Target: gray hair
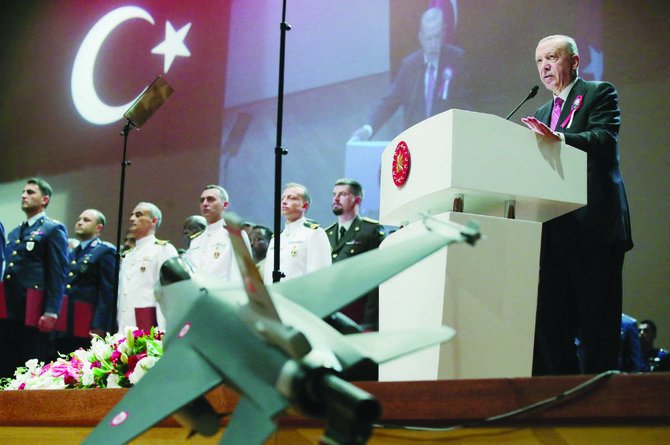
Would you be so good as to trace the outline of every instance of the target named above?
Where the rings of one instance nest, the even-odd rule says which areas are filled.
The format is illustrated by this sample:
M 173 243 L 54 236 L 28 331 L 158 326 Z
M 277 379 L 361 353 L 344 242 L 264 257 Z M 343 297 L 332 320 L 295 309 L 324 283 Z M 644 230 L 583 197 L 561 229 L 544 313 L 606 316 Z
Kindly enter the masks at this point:
M 575 55 L 579 56 L 579 51 L 577 45 L 575 41 L 572 37 L 565 35 L 553 35 L 542 38 L 538 43 L 538 45 L 548 40 L 557 39 L 563 40 L 563 48 L 571 59 Z M 574 72 L 575 77 L 579 73 L 577 68 Z
M 149 216 L 152 218 L 157 218 L 156 226 L 156 230 L 160 225 L 162 220 L 162 214 L 160 210 L 157 206 L 152 203 L 146 202 L 141 202 L 136 206 L 140 206 L 147 207 Z

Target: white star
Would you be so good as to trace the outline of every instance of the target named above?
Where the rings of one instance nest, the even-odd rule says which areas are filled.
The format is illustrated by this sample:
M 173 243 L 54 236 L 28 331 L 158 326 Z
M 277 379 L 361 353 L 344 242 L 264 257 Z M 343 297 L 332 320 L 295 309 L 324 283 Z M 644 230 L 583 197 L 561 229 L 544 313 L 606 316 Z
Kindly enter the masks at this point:
M 599 81 L 602 80 L 602 76 L 604 69 L 604 58 L 603 53 L 596 50 L 593 46 L 589 46 L 591 63 L 583 69 L 583 73 L 589 73 L 593 75 L 595 80 Z
M 191 26 L 191 22 L 183 27 L 177 32 L 169 21 L 166 21 L 166 27 L 165 40 L 151 50 L 151 54 L 164 54 L 164 73 L 167 73 L 176 56 L 181 56 L 190 57 L 191 53 L 185 45 L 184 40 Z

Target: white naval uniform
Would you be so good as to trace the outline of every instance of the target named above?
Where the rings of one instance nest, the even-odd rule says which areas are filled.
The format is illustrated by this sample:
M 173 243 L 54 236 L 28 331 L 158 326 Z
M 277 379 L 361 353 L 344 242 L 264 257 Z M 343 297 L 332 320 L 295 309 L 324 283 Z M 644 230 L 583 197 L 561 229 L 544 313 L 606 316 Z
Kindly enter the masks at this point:
M 135 247 L 126 253 L 121 263 L 120 269 L 117 317 L 119 332 L 124 332 L 130 327 L 136 327 L 135 308 L 150 307 L 156 307 L 158 326 L 159 330 L 165 330 L 165 319 L 155 298 L 154 287 L 159 280 L 160 268 L 165 261 L 178 255 L 177 251 L 172 244 L 157 240 L 153 234 L 138 240 Z
M 291 223 L 287 223 L 281 233 L 280 244 L 280 271 L 286 275 L 282 280 L 294 278 L 331 265 L 331 247 L 325 231 L 317 225 L 309 223 L 304 217 Z M 274 240 L 271 240 L 267 253 L 264 268 L 264 281 L 267 285 L 272 283 L 272 273 L 274 269 Z
M 223 219 L 208 225 L 205 229 L 196 236 L 191 239 L 190 246 L 185 255 L 188 260 L 191 261 L 196 268 L 210 273 L 227 281 L 241 281 L 241 273 L 235 257 L 229 233 L 225 226 L 225 221 Z M 249 252 L 251 252 L 249 240 L 245 231 L 242 231 L 242 236 Z

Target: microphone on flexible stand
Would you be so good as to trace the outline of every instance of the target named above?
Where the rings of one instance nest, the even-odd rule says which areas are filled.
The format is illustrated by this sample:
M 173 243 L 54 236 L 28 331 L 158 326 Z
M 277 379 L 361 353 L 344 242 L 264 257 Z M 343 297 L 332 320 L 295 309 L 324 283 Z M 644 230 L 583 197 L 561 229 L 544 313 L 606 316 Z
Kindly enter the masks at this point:
M 536 95 L 539 89 L 539 85 L 534 85 L 536 86 L 532 87 L 529 93 L 523 101 L 505 118 L 505 120 L 509 120 L 512 115 L 526 102 L 532 98 Z

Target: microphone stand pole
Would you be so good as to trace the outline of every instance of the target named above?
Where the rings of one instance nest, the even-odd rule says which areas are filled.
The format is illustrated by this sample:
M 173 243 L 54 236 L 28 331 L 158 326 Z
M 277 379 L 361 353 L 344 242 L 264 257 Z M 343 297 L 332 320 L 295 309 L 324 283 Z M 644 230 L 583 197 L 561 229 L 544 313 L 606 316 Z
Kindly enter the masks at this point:
M 283 4 L 282 21 L 280 27 L 281 31 L 280 50 L 278 92 L 277 129 L 277 134 L 275 150 L 275 179 L 274 190 L 275 194 L 274 205 L 274 268 L 272 274 L 272 278 L 273 282 L 278 282 L 281 278 L 285 276 L 280 270 L 280 245 L 281 223 L 282 167 L 282 156 L 289 154 L 282 146 L 283 95 L 284 87 L 285 44 L 286 32 L 290 30 L 291 26 L 286 23 L 286 0 L 283 0 Z
M 120 192 L 117 225 L 116 249 L 113 294 L 113 308 L 117 307 L 121 253 L 121 233 L 125 187 L 125 179 L 126 167 L 130 165 L 130 162 L 126 160 L 128 135 L 132 127 L 130 119 L 128 119 L 122 130 L 121 134 L 124 138 L 122 163 L 121 164 L 121 173 Z

